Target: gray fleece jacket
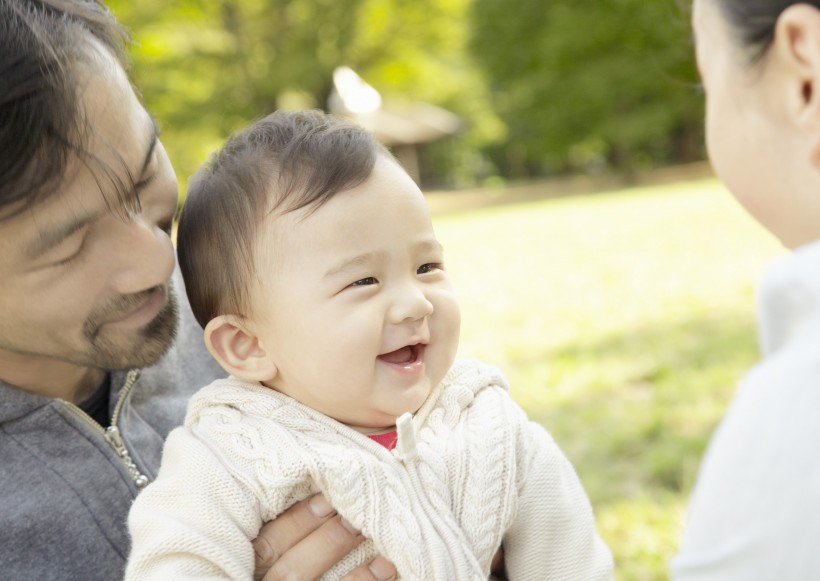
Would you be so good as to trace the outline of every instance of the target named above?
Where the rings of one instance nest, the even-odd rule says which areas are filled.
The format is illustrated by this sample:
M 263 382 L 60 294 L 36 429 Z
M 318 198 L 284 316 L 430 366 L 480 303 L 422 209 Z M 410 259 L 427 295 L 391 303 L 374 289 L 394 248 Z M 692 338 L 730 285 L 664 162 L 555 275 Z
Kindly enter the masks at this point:
M 159 467 L 164 439 L 171 429 L 182 422 L 188 398 L 198 389 L 224 374 L 204 348 L 201 331 L 190 312 L 180 278 L 176 277 L 181 316 L 177 340 L 167 355 L 156 366 L 133 372 L 112 373 L 110 409 L 118 433 L 106 432 L 79 409 L 66 402 L 29 394 L 0 382 L 0 580 L 121 580 L 130 545 L 126 525 L 127 512 L 138 491 L 138 480 L 153 479 Z M 122 457 L 119 439 L 127 450 L 127 457 Z

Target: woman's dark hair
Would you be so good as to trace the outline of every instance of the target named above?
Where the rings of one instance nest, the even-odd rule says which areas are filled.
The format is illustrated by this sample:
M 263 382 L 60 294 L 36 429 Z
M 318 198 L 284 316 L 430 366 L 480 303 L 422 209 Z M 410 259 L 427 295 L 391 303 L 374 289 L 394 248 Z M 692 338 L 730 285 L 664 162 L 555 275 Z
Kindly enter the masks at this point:
M 85 126 L 84 113 L 78 99 L 79 62 L 88 61 L 95 41 L 107 50 L 125 67 L 126 63 L 124 51 L 127 35 L 104 5 L 96 0 L 0 0 L 0 217 L 9 218 L 41 202 L 59 191 L 59 185 L 72 154 L 83 156 L 89 130 Z
M 781 13 L 791 5 L 801 3 L 808 4 L 820 8 L 820 1 L 812 0 L 799 2 L 786 0 L 717 0 L 719 7 L 727 21 L 738 34 L 738 39 L 742 46 L 750 50 L 752 62 L 757 62 L 765 53 L 773 40 L 775 25 Z

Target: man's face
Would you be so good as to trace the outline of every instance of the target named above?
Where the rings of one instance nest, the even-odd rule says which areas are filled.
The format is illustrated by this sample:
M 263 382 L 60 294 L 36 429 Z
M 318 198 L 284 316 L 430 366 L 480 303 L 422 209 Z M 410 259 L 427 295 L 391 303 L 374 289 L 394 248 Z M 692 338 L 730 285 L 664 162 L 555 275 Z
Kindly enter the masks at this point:
M 169 281 L 174 265 L 174 253 L 168 232 L 177 202 L 176 179 L 153 122 L 138 101 L 121 67 L 101 48 L 90 65 L 82 65 L 79 100 L 85 113 L 90 159 L 71 158 L 59 191 L 42 203 L 10 219 L 0 221 L 0 366 L 45 365 L 54 360 L 101 369 L 120 369 L 155 363 L 171 343 L 176 325 L 176 303 Z M 138 208 L 128 211 L 116 191 L 118 182 L 139 199 Z
M 257 336 L 277 367 L 278 374 L 267 384 L 313 408 L 365 432 L 392 425 L 400 414 L 416 411 L 451 366 L 457 350 L 460 321 L 459 308 L 444 267 L 442 249 L 436 239 L 424 196 L 404 171 L 381 155 L 368 179 L 359 186 L 337 194 L 315 211 L 304 210 L 267 218 L 258 234 L 256 286 L 251 293 L 251 310 Z

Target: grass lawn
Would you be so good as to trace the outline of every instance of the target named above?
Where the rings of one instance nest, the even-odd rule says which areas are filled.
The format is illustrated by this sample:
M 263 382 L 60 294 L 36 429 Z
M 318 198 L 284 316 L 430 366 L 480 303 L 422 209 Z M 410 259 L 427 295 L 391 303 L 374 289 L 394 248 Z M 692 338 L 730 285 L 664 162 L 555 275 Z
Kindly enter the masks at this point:
M 460 355 L 480 358 L 500 367 L 511 381 L 513 396 L 533 418 L 547 427 L 575 465 L 595 507 L 599 528 L 615 555 L 618 580 L 666 580 L 667 561 L 677 551 L 688 496 L 707 440 L 730 400 L 739 377 L 757 358 L 754 324 L 754 286 L 765 266 L 783 252 L 775 240 L 748 218 L 721 185 L 710 179 L 672 185 L 628 189 L 611 193 L 545 200 L 434 216 L 436 231 L 444 246 L 450 272 L 462 304 L 463 328 Z

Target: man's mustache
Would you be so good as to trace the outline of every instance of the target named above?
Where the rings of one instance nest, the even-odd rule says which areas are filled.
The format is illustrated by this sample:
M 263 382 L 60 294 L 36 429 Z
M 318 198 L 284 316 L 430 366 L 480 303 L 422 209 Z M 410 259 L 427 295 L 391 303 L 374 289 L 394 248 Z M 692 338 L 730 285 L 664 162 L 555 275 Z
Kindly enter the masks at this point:
M 167 286 L 158 286 L 136 293 L 117 297 L 95 308 L 87 318 L 83 327 L 83 332 L 86 337 L 93 340 L 99 333 L 101 328 L 104 324 L 122 319 L 146 303 L 156 292 L 165 290 L 167 299 Z

